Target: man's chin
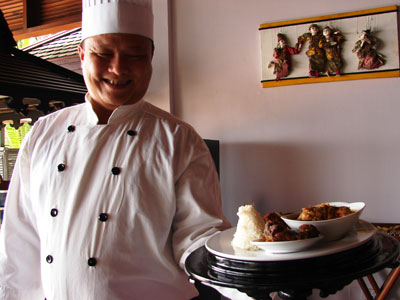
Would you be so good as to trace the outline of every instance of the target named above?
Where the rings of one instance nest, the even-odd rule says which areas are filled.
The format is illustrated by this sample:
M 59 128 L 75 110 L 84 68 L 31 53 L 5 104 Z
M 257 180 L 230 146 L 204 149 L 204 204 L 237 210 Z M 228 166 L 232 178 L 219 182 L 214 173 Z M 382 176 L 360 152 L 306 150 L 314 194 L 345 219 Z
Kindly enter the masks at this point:
M 116 107 L 120 107 L 118 106 L 133 104 L 138 102 L 142 98 L 136 97 L 112 97 L 114 98 L 109 98 L 109 99 L 108 103 L 113 106 Z

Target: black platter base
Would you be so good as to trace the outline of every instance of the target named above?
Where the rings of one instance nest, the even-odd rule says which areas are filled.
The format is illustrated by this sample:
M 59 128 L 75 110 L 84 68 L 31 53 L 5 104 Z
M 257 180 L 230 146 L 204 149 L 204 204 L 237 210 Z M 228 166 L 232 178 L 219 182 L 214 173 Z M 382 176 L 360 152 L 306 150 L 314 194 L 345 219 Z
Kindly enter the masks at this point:
M 209 283 L 220 286 L 238 289 L 254 299 L 263 299 L 270 300 L 270 292 L 277 292 L 282 299 L 303 300 L 312 294 L 312 289 L 319 289 L 321 298 L 326 297 L 337 292 L 354 280 L 376 272 L 388 267 L 394 267 L 398 265 L 398 259 L 400 252 L 400 245 L 398 241 L 386 234 L 379 232 L 374 237 L 364 244 L 348 250 L 338 253 L 306 259 L 279 261 L 250 261 L 228 258 L 212 254 L 204 246 L 192 253 L 186 261 L 186 268 L 192 278 L 196 281 Z

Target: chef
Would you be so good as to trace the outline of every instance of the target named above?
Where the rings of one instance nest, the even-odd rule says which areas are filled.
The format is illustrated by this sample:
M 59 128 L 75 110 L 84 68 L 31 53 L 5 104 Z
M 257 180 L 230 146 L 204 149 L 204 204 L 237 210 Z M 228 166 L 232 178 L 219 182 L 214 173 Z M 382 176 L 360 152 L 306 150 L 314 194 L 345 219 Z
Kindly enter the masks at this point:
M 85 103 L 63 109 L 39 119 L 23 141 L 13 173 L 7 196 L 4 221 L 0 231 L 0 299 L 53 300 L 81 300 L 158 299 L 189 300 L 198 293 L 183 270 L 185 259 L 191 251 L 202 245 L 208 236 L 231 226 L 222 214 L 219 183 L 215 167 L 205 143 L 191 126 L 145 101 L 144 96 L 152 75 L 153 39 L 153 18 L 151 2 L 142 0 L 113 0 L 103 1 L 83 0 L 82 41 L 79 50 L 84 79 L 88 89 Z

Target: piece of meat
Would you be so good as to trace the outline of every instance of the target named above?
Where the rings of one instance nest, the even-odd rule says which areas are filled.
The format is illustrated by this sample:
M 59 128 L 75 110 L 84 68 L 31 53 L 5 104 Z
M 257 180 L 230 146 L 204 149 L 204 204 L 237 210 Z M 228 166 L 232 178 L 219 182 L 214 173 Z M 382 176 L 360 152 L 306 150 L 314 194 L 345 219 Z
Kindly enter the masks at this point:
M 288 241 L 297 240 L 298 238 L 298 234 L 294 231 L 290 229 L 286 229 L 282 231 L 277 233 L 273 236 L 273 241 Z
M 266 241 L 282 241 L 297 240 L 297 234 L 295 231 L 291 230 L 289 226 L 285 223 L 278 213 L 270 212 L 264 216 L 265 226 L 264 234 Z
M 319 232 L 317 228 L 314 226 L 310 224 L 304 224 L 299 227 L 299 239 L 305 239 L 317 237 L 319 236 Z

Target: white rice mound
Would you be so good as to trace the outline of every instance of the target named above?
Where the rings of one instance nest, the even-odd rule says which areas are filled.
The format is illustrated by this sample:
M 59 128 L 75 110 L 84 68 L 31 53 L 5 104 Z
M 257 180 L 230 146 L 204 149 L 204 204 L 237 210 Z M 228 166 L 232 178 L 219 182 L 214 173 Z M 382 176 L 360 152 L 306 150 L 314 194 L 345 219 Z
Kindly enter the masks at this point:
M 251 244 L 251 241 L 260 240 L 264 240 L 263 232 L 264 232 L 265 223 L 259 212 L 255 209 L 253 205 L 245 205 L 239 207 L 237 215 L 239 216 L 236 231 L 233 238 L 232 243 L 231 241 L 232 246 L 247 250 L 258 250 L 258 247 Z

